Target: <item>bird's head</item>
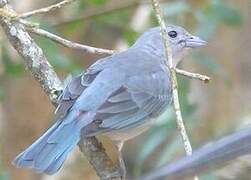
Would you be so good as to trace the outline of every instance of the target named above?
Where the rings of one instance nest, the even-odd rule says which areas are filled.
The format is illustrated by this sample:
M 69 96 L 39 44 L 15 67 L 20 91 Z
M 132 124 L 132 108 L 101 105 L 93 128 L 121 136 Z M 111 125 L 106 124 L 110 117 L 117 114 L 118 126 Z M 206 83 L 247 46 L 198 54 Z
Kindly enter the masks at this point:
M 175 65 L 180 61 L 183 56 L 187 53 L 189 49 L 204 46 L 208 43 L 198 37 L 191 34 L 186 30 L 183 28 L 179 26 L 172 25 L 168 25 L 167 28 L 169 40 L 169 44 L 172 50 L 173 57 Z M 137 39 L 137 40 L 133 46 L 134 47 L 142 48 L 150 53 L 158 55 L 163 57 L 165 56 L 165 52 L 163 40 L 161 33 L 160 27 L 156 27 L 147 31 Z

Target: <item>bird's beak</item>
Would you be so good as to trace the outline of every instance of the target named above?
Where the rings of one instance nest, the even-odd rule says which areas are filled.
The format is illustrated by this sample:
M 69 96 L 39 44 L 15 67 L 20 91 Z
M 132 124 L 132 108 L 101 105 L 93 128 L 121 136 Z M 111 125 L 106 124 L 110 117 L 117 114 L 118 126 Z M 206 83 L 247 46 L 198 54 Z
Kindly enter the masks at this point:
M 185 46 L 189 48 L 195 48 L 207 45 L 207 42 L 203 40 L 196 36 L 191 36 L 191 37 L 185 40 L 186 44 Z

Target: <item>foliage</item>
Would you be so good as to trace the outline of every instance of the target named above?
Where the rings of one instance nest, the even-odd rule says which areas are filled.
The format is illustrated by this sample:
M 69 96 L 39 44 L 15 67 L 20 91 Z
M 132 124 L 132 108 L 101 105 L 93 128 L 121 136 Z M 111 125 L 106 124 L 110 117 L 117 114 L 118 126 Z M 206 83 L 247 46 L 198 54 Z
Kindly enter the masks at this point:
M 232 6 L 225 1 L 207 0 L 203 5 L 197 8 L 192 6 L 186 1 L 176 1 L 164 4 L 163 8 L 165 16 L 169 22 L 176 24 L 186 24 L 185 17 L 188 13 L 190 19 L 187 21 L 194 21 L 197 25 L 194 30 L 198 36 L 208 39 L 213 36 L 216 31 L 222 24 L 231 27 L 239 27 L 242 23 L 242 18 L 238 9 Z M 157 149 L 161 152 L 158 153 L 159 158 L 156 163 L 152 162 L 154 168 L 172 160 L 183 147 L 180 136 L 175 134 L 176 130 L 175 117 L 173 113 L 168 110 L 160 118 L 162 123 L 159 126 L 158 124 L 147 133 L 137 157 L 135 169 L 134 171 L 135 175 L 139 175 L 142 171 L 143 165 L 151 156 L 151 154 L 156 154 L 155 150 Z M 199 124 L 203 121 L 195 118 L 193 113 L 196 108 L 196 104 L 191 104 L 188 100 L 189 84 L 189 80 L 185 79 L 179 79 L 179 96 L 183 115 L 185 118 L 187 128 L 191 133 L 196 127 Z M 201 53 L 193 53 L 191 58 L 204 67 L 213 74 L 217 74 L 223 71 L 221 66 L 213 56 Z M 202 177 L 201 179 L 208 179 L 212 180 L 217 179 L 213 174 L 209 174 Z M 153 19 L 154 24 L 157 22 Z
M 1 161 L 2 157 L 1 159 L 1 154 L 2 154 L 0 150 L 0 180 L 9 180 L 10 178 L 9 179 L 9 174 L 3 170 Z
M 207 39 L 211 38 L 219 27 L 223 25 L 233 28 L 240 26 L 242 23 L 242 18 L 238 9 L 229 4 L 226 0 L 208 0 L 201 2 L 201 6 L 195 8 L 187 1 L 182 0 L 163 3 L 163 9 L 165 16 L 169 22 L 176 24 L 182 24 L 185 26 L 187 23 L 196 24 L 193 31 L 198 35 Z M 178 150 L 182 150 L 182 143 L 179 136 L 176 132 L 176 128 L 174 112 L 169 108 L 159 119 L 157 124 L 148 132 L 136 157 L 134 171 L 137 175 L 141 174 L 144 163 L 148 160 L 158 147 L 162 146 L 157 159 L 152 166 L 159 166 L 171 160 Z M 47 22 L 42 23 L 42 27 L 57 34 L 62 34 L 71 38 L 74 33 L 74 37 L 85 38 L 85 32 L 88 30 L 106 36 L 105 33 L 111 29 L 115 29 L 119 32 L 121 37 L 130 45 L 134 42 L 139 33 L 131 29 L 128 25 L 131 19 L 132 9 L 124 9 L 126 10 L 116 11 L 88 19 L 75 21 L 56 27 L 51 27 Z M 51 64 L 58 69 L 70 73 L 82 70 L 85 59 L 82 64 L 76 61 L 82 56 L 69 53 L 66 49 L 45 38 L 35 36 L 36 41 L 43 49 Z M 199 121 L 194 115 L 196 104 L 191 104 L 188 99 L 189 85 L 189 80 L 180 77 L 179 82 L 179 92 L 183 116 L 185 116 L 186 123 L 189 129 L 195 129 Z M 8 51 L 6 50 L 7 46 L 4 46 L 1 60 L 4 67 L 4 75 L 11 76 L 18 78 L 24 74 L 24 65 L 17 61 L 13 61 Z M 211 55 L 199 53 L 193 53 L 192 59 L 208 69 L 211 73 L 216 74 L 220 72 L 222 68 L 215 58 Z M 102 9 L 103 5 L 107 3 L 107 0 L 91 0 L 89 1 L 79 1 L 71 10 L 76 17 L 90 7 L 94 7 L 98 9 Z M 0 170 L 0 180 L 5 180 L 9 178 Z M 2 83 L 0 80 L 0 97 L 3 97 Z M 213 175 L 204 177 L 204 179 L 216 179 Z M 152 17 L 151 25 L 156 25 L 155 17 Z M 95 44 L 98 48 L 100 44 Z M 188 15 L 189 19 L 185 17 Z

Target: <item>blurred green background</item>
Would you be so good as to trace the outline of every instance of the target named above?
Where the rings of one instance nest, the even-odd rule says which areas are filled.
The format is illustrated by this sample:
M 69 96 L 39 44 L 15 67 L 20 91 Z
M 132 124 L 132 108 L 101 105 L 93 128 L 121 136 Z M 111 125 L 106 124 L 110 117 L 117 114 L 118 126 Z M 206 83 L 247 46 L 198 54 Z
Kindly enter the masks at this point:
M 196 148 L 231 132 L 251 122 L 251 52 L 251 0 L 206 0 L 202 1 L 194 0 L 162 0 L 161 4 L 167 22 L 183 26 L 191 32 L 208 41 L 209 45 L 205 48 L 197 50 L 184 59 L 179 67 L 189 71 L 203 73 L 211 76 L 213 80 L 208 84 L 178 76 L 179 84 L 179 92 L 183 116 L 193 147 Z M 53 107 L 39 85 L 25 68 L 22 60 L 10 45 L 2 30 L 0 30 L 0 180 L 45 180 L 84 179 L 89 180 L 98 179 L 94 172 L 84 157 L 79 153 L 78 148 L 70 155 L 62 170 L 54 176 L 39 175 L 28 169 L 17 169 L 10 164 L 11 160 L 22 150 L 34 141 L 51 123 L 53 119 Z M 113 0 L 80 0 L 64 8 L 55 12 L 30 18 L 30 20 L 40 23 L 41 27 L 73 41 L 102 48 L 124 50 L 133 43 L 144 30 L 157 25 L 151 6 L 150 1 L 129 0 L 125 1 Z M 159 119 L 154 127 L 145 133 L 126 143 L 123 152 L 128 171 L 128 177 L 135 177 L 184 155 L 184 152 L 180 135 L 177 133 L 173 109 L 169 108 Z M 33 35 L 36 41 L 41 46 L 50 62 L 63 80 L 68 74 L 75 74 L 81 72 L 101 56 L 85 53 L 63 47 L 47 39 Z M 238 159 L 224 168 L 201 177 L 202 180 L 233 179 L 246 180 L 250 179 L 251 155 L 244 159 Z M 38 1 L 28 0 L 11 0 L 11 4 L 20 13 L 47 6 L 60 1 L 42 0 Z M 106 137 L 100 137 L 110 155 L 116 160 L 116 154 L 112 144 Z

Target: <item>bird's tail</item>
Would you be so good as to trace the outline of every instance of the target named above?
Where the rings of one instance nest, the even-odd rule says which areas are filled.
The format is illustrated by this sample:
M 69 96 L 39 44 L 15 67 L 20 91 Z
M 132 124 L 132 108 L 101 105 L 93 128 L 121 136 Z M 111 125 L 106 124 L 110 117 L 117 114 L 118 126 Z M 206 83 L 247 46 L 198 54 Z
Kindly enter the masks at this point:
M 23 167 L 32 168 L 39 172 L 43 172 L 49 174 L 53 174 L 59 170 L 63 164 L 68 154 L 79 141 L 80 139 L 80 132 L 82 128 L 86 123 L 82 120 L 76 120 L 72 111 L 67 117 L 67 119 L 57 121 L 54 125 L 47 130 L 44 134 L 29 147 L 25 151 L 20 154 L 14 159 L 13 164 L 19 167 Z

